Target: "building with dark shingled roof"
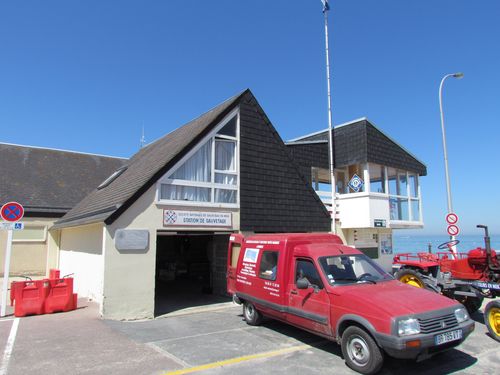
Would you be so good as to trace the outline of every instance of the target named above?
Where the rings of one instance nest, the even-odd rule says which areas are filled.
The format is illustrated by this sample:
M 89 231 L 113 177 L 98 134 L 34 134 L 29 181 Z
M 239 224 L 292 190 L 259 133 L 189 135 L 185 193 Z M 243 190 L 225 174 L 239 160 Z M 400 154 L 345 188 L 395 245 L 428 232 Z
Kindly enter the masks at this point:
M 0 143 L 0 205 L 14 200 L 22 204 L 25 210 L 24 219 L 25 231 L 14 231 L 10 275 L 46 275 L 48 269 L 57 267 L 57 238 L 52 236 L 57 233 L 48 231 L 55 221 L 63 216 L 114 171 L 125 163 L 127 159 L 114 157 L 30 146 Z M 0 269 L 3 274 L 3 267 L 6 238 L 6 231 L 0 231 Z
M 192 306 L 222 300 L 226 287 L 227 243 L 233 233 L 326 232 L 332 230 L 327 131 L 317 132 L 285 143 L 281 138 L 250 90 L 245 90 L 147 146 L 103 177 L 86 196 L 55 222 L 49 232 L 57 239 L 58 263 L 63 274 L 74 273 L 76 292 L 100 303 L 102 316 L 113 319 L 130 319 L 149 318 Z M 427 174 L 425 165 L 365 118 L 335 127 L 336 231 L 347 244 L 356 246 L 385 265 L 392 259 L 392 230 L 396 228 L 417 228 L 423 226 L 419 177 Z

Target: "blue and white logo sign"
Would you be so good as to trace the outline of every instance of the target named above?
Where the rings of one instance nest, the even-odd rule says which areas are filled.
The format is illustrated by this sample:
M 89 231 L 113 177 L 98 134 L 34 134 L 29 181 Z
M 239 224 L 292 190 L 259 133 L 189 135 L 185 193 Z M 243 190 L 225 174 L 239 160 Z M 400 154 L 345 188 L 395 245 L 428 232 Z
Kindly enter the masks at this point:
M 354 192 L 358 192 L 361 190 L 362 190 L 364 183 L 362 179 L 356 174 L 354 174 L 348 184 L 349 188 L 351 188 Z

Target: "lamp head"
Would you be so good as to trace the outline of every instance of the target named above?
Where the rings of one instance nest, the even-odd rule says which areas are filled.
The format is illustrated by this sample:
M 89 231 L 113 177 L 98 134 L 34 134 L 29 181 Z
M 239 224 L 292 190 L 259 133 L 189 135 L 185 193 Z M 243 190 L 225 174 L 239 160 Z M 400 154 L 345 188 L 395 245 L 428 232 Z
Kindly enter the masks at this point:
M 462 72 L 456 72 L 458 73 L 454 73 L 453 76 L 454 78 L 461 79 L 465 76 L 464 75 Z

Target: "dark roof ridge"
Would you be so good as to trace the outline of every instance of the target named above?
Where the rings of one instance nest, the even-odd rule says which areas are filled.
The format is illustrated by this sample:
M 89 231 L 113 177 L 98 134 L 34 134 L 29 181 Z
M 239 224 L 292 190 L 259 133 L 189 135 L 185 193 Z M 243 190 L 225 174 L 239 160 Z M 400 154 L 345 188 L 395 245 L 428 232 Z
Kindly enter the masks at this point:
M 0 142 L 0 145 L 4 145 L 11 146 L 28 148 L 33 149 L 52 151 L 62 152 L 69 153 L 84 155 L 101 157 L 117 159 L 124 160 L 128 160 L 128 158 L 124 157 L 115 156 L 107 155 L 92 153 L 78 151 L 70 150 L 60 149 L 49 147 L 36 146 L 26 145 L 17 144 L 4 142 Z
M 225 103 L 234 99 L 242 95 L 247 91 L 251 91 L 248 88 L 247 89 L 240 91 L 238 94 L 234 95 L 218 104 L 201 114 L 184 123 L 184 125 L 188 124 L 199 119 L 208 113 L 214 110 Z M 168 136 L 180 128 L 176 128 L 163 135 L 151 142 L 147 144 L 144 148 L 145 149 L 159 141 L 164 138 Z
M 242 97 L 248 93 L 253 96 L 248 88 L 229 98 L 182 126 L 172 131 L 141 149 L 129 159 L 128 169 L 108 185 L 99 190 L 95 189 L 81 201 L 61 219 L 56 223 L 56 227 L 70 226 L 83 217 L 94 217 L 94 221 L 103 221 L 107 224 L 111 224 L 138 199 L 162 176 L 195 145 L 203 139 L 211 130 L 217 124 L 235 108 Z M 96 213 L 111 207 L 117 207 L 106 215 L 95 217 Z

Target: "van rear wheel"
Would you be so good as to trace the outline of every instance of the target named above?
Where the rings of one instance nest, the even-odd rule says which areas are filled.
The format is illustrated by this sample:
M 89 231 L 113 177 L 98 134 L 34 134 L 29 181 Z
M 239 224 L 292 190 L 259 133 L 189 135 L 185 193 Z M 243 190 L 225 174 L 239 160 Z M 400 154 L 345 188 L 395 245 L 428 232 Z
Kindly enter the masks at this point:
M 380 370 L 383 364 L 383 353 L 374 340 L 366 331 L 359 327 L 355 326 L 351 326 L 346 329 L 342 335 L 341 346 L 343 356 L 348 367 L 362 374 L 375 374 Z
M 262 320 L 262 315 L 255 307 L 251 302 L 245 301 L 243 305 L 243 312 L 244 318 L 247 324 L 254 326 L 260 325 L 260 324 Z

